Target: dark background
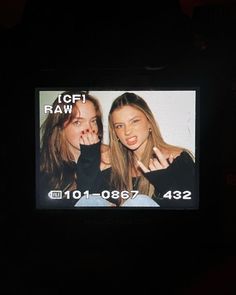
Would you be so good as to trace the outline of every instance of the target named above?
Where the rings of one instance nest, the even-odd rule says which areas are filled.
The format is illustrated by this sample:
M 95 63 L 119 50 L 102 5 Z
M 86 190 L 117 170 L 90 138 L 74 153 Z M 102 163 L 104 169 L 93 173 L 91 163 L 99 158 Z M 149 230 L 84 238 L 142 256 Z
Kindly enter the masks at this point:
M 1 154 L 2 172 L 2 215 L 3 241 L 2 260 L 8 275 L 3 277 L 2 294 L 17 294 L 21 291 L 28 294 L 50 294 L 54 291 L 68 294 L 75 287 L 79 293 L 84 286 L 87 291 L 98 288 L 104 292 L 110 286 L 110 292 L 136 289 L 145 294 L 152 290 L 166 294 L 234 294 L 235 288 L 233 280 L 236 266 L 235 249 L 236 230 L 234 209 L 236 193 L 235 149 L 236 49 L 235 37 L 236 9 L 235 1 L 166 1 L 162 4 L 137 3 L 129 8 L 126 3 L 82 3 L 45 1 L 1 1 L 0 17 L 1 33 L 1 76 L 2 94 L 1 98 L 2 128 Z M 90 87 L 200 87 L 200 209 L 195 211 L 105 211 L 35 211 L 34 206 L 35 179 L 34 174 L 35 153 L 34 114 L 34 87 L 71 87 L 80 86 Z

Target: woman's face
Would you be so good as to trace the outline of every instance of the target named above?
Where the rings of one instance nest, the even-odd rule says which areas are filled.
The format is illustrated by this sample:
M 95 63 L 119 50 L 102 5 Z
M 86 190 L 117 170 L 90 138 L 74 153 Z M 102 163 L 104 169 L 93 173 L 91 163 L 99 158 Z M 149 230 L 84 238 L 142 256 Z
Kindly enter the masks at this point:
M 96 134 L 98 134 L 98 129 L 96 117 L 96 111 L 94 105 L 91 101 L 87 100 L 84 104 L 82 101 L 77 101 L 76 104 L 76 110 L 77 112 L 75 116 L 71 122 L 67 124 L 65 122 L 64 133 L 65 137 L 72 149 L 70 150 L 73 152 L 78 152 L 80 148 L 80 136 L 84 133 L 88 132 L 92 132 Z
M 148 138 L 149 134 L 150 124 L 147 119 L 143 112 L 131 106 L 124 106 L 112 112 L 112 120 L 115 131 L 117 136 L 123 145 L 137 154 L 137 156 L 141 156 L 145 148 Z

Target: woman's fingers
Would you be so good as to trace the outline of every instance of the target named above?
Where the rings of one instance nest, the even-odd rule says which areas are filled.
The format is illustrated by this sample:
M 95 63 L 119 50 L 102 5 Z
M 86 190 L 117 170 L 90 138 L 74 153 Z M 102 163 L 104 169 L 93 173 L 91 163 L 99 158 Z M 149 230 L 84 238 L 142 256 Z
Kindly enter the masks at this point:
M 144 173 L 150 172 L 150 171 L 141 161 L 137 160 L 137 162 L 139 166 Z
M 94 132 L 96 131 L 92 131 L 92 136 L 93 142 L 94 144 L 99 142 L 100 140 L 97 133 Z
M 157 170 L 155 169 L 154 160 L 152 159 L 150 159 L 149 163 L 149 167 L 150 171 Z
M 84 145 L 90 145 L 90 143 L 87 133 L 83 133 L 82 131 L 81 138 L 81 139 Z
M 83 130 L 80 138 L 80 143 L 85 145 L 89 145 L 94 144 L 98 142 L 99 142 L 99 140 L 98 136 L 95 132 L 88 130 L 84 131 Z
M 162 152 L 156 147 L 153 148 L 153 149 L 155 153 L 158 158 L 158 160 L 162 167 L 163 168 L 165 169 L 166 168 L 170 165 L 169 164 Z
M 88 131 L 87 134 L 87 139 L 89 144 L 94 144 L 95 142 L 94 143 L 95 139 L 92 133 Z
M 84 139 L 82 135 L 80 135 L 80 144 L 85 145 Z
M 138 164 L 142 171 L 145 173 L 152 171 L 160 170 L 163 169 L 163 168 L 160 163 L 159 163 L 157 159 L 150 159 L 149 165 L 148 168 L 140 161 L 137 161 Z
M 153 149 L 157 157 L 158 158 L 152 158 L 150 159 L 148 168 L 140 161 L 138 160 L 137 162 L 142 171 L 145 173 L 152 171 L 160 170 L 163 169 L 165 169 L 170 166 L 169 165 L 173 163 L 174 159 L 173 155 L 171 154 L 168 159 L 168 162 L 167 160 L 162 152 L 156 147 L 153 148 Z
M 170 158 L 168 159 L 170 164 L 172 164 L 174 160 L 174 156 L 172 154 L 168 157 Z
M 159 161 L 157 160 L 159 159 L 154 158 L 153 161 L 154 167 L 155 169 L 153 170 L 158 170 L 163 169 L 163 168 Z

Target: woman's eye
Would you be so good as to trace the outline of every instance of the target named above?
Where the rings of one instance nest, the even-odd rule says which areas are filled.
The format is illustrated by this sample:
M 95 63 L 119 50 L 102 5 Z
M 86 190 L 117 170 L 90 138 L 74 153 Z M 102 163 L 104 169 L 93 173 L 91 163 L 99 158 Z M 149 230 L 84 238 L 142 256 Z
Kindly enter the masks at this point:
M 134 122 L 132 123 L 137 123 L 141 120 L 137 119 L 132 121 Z
M 97 119 L 94 119 L 90 122 L 93 124 L 97 124 Z
M 76 126 L 80 126 L 81 124 L 81 122 L 79 121 L 75 121 L 72 123 Z
M 119 125 L 115 125 L 115 129 L 119 129 L 123 127 L 122 126 L 120 123 Z

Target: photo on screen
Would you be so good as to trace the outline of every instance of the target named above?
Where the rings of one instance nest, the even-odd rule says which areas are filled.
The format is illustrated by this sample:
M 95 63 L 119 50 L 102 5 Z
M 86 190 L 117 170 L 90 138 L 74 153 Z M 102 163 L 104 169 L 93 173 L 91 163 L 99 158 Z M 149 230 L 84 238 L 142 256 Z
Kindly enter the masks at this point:
M 170 210 L 199 209 L 199 153 L 198 102 L 199 90 L 195 88 L 189 89 L 117 89 L 71 89 L 37 88 L 35 92 L 36 108 L 36 182 L 35 200 L 36 209 L 89 209 L 105 208 L 109 210 L 128 208 L 141 209 Z

